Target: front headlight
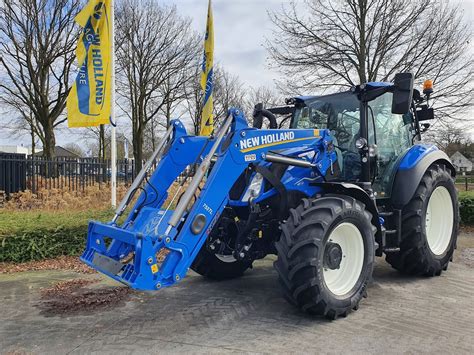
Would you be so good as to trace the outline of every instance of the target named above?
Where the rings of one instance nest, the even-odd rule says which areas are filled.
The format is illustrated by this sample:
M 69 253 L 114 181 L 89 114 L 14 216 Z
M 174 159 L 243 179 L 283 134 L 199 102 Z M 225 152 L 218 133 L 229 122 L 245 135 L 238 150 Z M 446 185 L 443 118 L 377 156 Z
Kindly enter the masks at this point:
M 260 193 L 262 188 L 263 182 L 263 177 L 260 173 L 256 173 L 252 179 L 249 186 L 246 191 L 242 199 L 243 202 L 248 202 L 250 198 L 254 198 L 258 196 Z

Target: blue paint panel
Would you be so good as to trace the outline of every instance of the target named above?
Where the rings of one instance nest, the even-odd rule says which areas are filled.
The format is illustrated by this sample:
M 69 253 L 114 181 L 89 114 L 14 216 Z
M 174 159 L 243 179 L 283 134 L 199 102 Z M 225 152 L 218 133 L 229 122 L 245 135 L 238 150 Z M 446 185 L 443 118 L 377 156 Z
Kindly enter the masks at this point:
M 371 88 L 375 88 L 386 87 L 393 86 L 393 83 L 381 82 L 369 82 L 365 84 L 365 87 L 370 89 Z
M 181 224 L 176 227 L 167 224 L 172 214 L 164 204 L 168 196 L 168 190 L 179 175 L 188 165 L 201 162 L 202 158 L 207 155 L 213 144 L 213 138 L 188 136 L 182 123 L 178 120 L 172 122 L 174 134 L 169 146 L 149 180 L 144 186 L 144 190 L 123 225 L 92 222 L 89 226 L 86 249 L 80 259 L 86 264 L 118 281 L 139 290 L 153 290 L 172 285 L 184 278 L 191 265 L 227 205 L 232 204 L 249 205 L 240 201 L 229 201 L 229 192 L 238 178 L 250 163 L 266 165 L 265 154 L 276 151 L 315 163 L 315 168 L 289 167 L 281 179 L 288 190 L 298 190 L 310 197 L 320 191 L 320 187 L 310 186 L 312 182 L 324 181 L 324 175 L 337 160 L 336 154 L 332 147 L 332 139 L 328 130 L 258 130 L 249 128 L 246 119 L 240 111 L 233 109 L 230 113 L 233 119 L 231 131 L 218 151 L 217 160 L 191 210 L 185 214 Z M 195 235 L 191 230 L 194 219 L 198 215 L 205 216 L 203 229 Z M 272 188 L 258 197 L 259 201 L 274 195 L 276 191 Z M 158 269 L 157 255 L 166 250 L 166 257 Z M 135 257 L 130 261 L 122 263 L 131 252 Z
M 410 149 L 405 155 L 400 163 L 399 170 L 407 170 L 411 169 L 417 165 L 423 158 L 429 154 L 438 150 L 437 146 L 431 145 L 419 144 L 410 148 Z

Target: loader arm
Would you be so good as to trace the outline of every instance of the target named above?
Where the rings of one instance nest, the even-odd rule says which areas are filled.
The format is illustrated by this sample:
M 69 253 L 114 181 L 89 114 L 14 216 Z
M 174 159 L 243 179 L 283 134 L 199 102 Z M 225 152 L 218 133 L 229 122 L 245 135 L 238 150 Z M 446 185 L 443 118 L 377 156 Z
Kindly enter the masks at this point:
M 147 184 L 141 196 L 123 225 L 119 227 L 115 223 L 107 224 L 90 222 L 86 249 L 81 258 L 85 263 L 111 277 L 136 289 L 147 290 L 154 290 L 171 285 L 183 279 L 229 201 L 229 192 L 237 179 L 250 164 L 256 165 L 276 158 L 270 151 L 306 146 L 313 148 L 316 153 L 310 162 L 305 158 L 289 160 L 289 164 L 298 164 L 324 176 L 336 159 L 336 153 L 331 148 L 332 138 L 327 130 L 260 130 L 249 128 L 246 120 L 240 111 L 231 108 L 228 118 L 223 124 L 215 138 L 191 137 L 176 129 L 155 171 Z M 167 190 L 184 168 L 195 162 L 199 162 L 199 167 L 181 199 L 172 212 L 161 208 L 167 196 Z M 205 183 L 188 213 L 187 208 L 205 179 Z M 214 167 L 208 172 L 212 157 L 217 157 Z M 164 261 L 159 260 L 159 255 L 166 255 Z M 129 260 L 124 258 L 131 253 L 133 257 Z

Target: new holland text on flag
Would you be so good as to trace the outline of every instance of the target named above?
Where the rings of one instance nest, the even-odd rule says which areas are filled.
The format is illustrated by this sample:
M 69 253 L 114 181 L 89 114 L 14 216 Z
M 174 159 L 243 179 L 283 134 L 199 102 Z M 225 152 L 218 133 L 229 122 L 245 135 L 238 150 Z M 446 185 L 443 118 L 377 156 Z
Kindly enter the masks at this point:
M 112 91 L 112 31 L 110 14 L 113 0 L 90 0 L 83 10 L 78 14 L 75 20 L 83 29 L 80 36 L 76 53 L 79 68 L 79 72 L 67 99 L 68 121 L 69 127 L 87 127 L 110 123 Z

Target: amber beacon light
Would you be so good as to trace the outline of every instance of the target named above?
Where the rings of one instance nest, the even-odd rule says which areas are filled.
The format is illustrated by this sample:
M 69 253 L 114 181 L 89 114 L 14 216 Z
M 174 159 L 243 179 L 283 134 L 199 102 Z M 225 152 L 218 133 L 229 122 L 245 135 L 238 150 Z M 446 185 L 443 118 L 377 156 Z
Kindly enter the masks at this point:
M 431 95 L 429 94 L 433 93 L 433 81 L 431 80 L 425 80 L 423 84 L 423 93 L 426 95 Z

